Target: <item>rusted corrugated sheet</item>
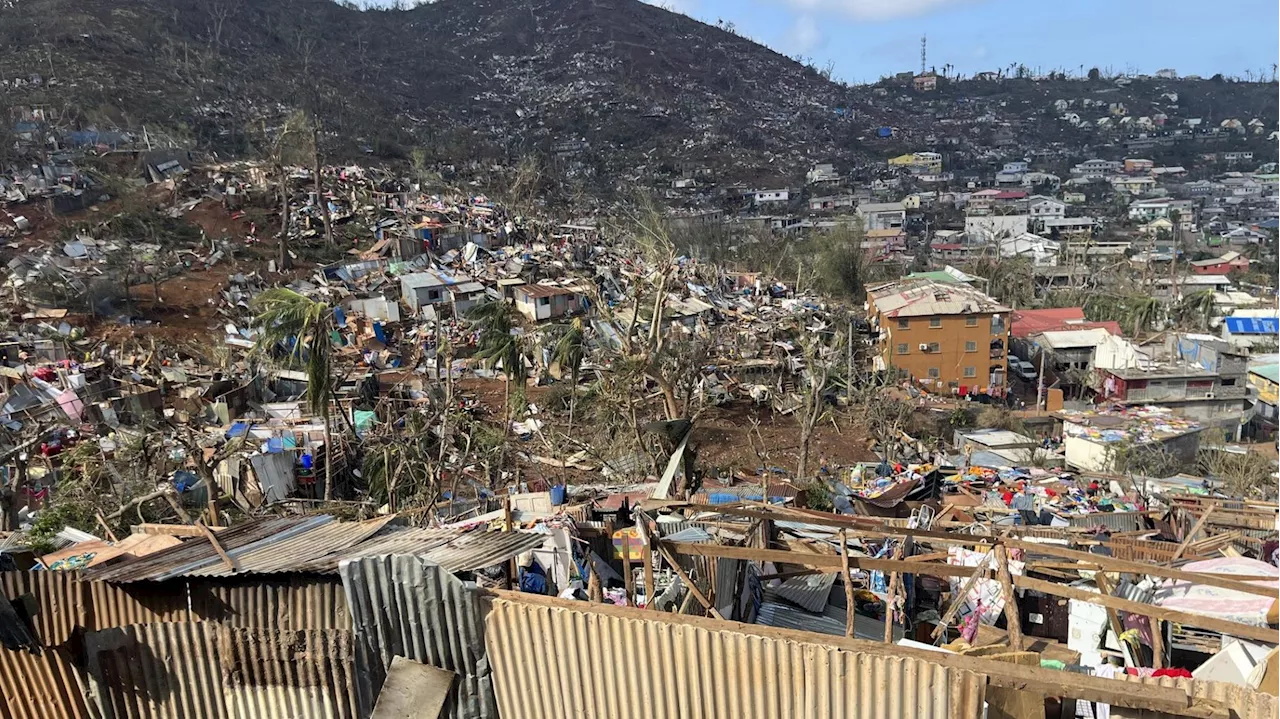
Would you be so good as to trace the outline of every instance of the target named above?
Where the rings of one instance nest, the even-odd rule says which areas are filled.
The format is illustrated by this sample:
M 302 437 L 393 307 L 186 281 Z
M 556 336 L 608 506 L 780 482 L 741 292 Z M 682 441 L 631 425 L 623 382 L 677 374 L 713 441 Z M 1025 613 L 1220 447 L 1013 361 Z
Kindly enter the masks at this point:
M 83 674 L 71 661 L 70 650 L 63 648 L 48 648 L 37 655 L 0 649 L 0 719 L 94 719 L 96 715 L 87 699 L 87 685 Z
M 11 601 L 25 594 L 32 594 L 36 603 L 38 614 L 33 620 L 38 640 L 44 647 L 61 646 L 71 638 L 76 628 L 86 626 L 90 603 L 85 588 L 78 580 L 74 573 L 43 571 L 14 571 L 0 573 L 0 593 Z
M 503 716 L 529 719 L 571 716 L 586 719 L 666 719 L 735 717 L 771 719 L 845 717 L 900 719 L 919 717 L 974 717 L 982 715 L 986 677 L 910 657 L 855 652 L 790 636 L 740 631 L 738 625 L 674 621 L 664 618 L 645 618 L 641 611 L 621 612 L 496 598 L 486 622 L 487 643 L 492 661 L 495 691 Z
M 1089 528 L 1104 526 L 1114 532 L 1129 531 L 1136 531 L 1145 528 L 1145 512 L 1096 512 L 1082 515 L 1068 515 L 1067 519 L 1071 526 Z
M 185 582 L 180 581 L 142 584 L 117 585 L 99 581 L 83 581 L 91 600 L 90 622 L 85 626 L 90 632 L 137 624 L 171 622 L 184 622 L 190 620 Z
M 193 620 L 221 622 L 230 626 L 267 628 L 287 630 L 314 629 L 351 629 L 351 620 L 342 586 L 336 577 L 290 576 L 284 579 L 269 579 L 264 577 L 215 579 L 194 579 L 190 581 L 190 606 Z
M 497 719 L 498 714 L 485 647 L 483 619 L 484 605 L 476 593 L 445 569 L 414 556 L 392 555 L 345 561 L 339 570 L 353 622 L 360 679 L 359 689 L 361 716 L 368 716 L 395 655 L 458 673 L 442 715 L 459 719 Z M 506 716 L 521 717 L 521 711 Z
M 86 660 L 93 698 L 105 719 L 204 719 L 210 717 L 236 717 L 240 719 L 352 719 L 355 715 L 354 669 L 351 632 L 339 630 L 285 631 L 228 627 L 207 622 L 143 624 L 86 634 Z
M 300 571 L 333 572 L 343 560 L 389 555 L 415 555 L 452 572 L 472 571 L 503 562 L 523 552 L 540 547 L 548 539 L 546 535 L 525 532 L 469 531 L 412 528 L 393 530 L 389 529 L 351 549 L 299 567 Z
M 86 634 L 86 664 L 93 698 L 104 719 L 193 719 L 228 716 L 224 700 L 215 634 L 216 625 L 179 622 L 137 625 L 107 629 Z
M 110 564 L 89 568 L 82 575 L 87 579 L 116 582 L 157 581 L 177 577 L 201 567 L 221 561 L 217 552 L 206 539 L 196 538 L 175 547 L 157 552 L 130 562 L 117 565 Z M 235 551 L 280 534 L 296 530 L 301 525 L 332 519 L 327 517 L 302 517 L 298 518 L 270 518 L 234 526 L 218 533 L 218 540 L 225 551 L 234 556 Z
M 1280 715 L 1280 698 L 1229 683 L 1168 677 L 1153 678 L 1141 678 L 1124 675 L 1118 675 L 1122 680 L 1144 684 L 1178 688 L 1195 698 L 1212 700 L 1219 703 L 1228 709 L 1233 719 L 1274 719 Z M 1117 719 L 1163 719 L 1172 715 L 1154 711 L 1121 708 L 1113 706 L 1110 714 Z
M 328 719 L 352 719 L 357 716 L 352 632 L 335 630 L 285 631 L 236 628 L 222 628 L 219 632 L 219 650 L 228 715 L 248 719 L 271 719 L 278 717 Z

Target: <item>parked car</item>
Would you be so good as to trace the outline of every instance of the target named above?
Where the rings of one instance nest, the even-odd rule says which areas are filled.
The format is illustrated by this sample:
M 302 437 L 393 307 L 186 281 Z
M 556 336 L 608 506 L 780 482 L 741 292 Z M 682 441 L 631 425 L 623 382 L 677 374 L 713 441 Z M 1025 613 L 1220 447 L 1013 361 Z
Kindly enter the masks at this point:
M 1012 357 L 1010 359 L 1010 368 L 1013 374 L 1025 381 L 1030 382 L 1035 382 L 1037 378 L 1036 368 L 1030 362 Z

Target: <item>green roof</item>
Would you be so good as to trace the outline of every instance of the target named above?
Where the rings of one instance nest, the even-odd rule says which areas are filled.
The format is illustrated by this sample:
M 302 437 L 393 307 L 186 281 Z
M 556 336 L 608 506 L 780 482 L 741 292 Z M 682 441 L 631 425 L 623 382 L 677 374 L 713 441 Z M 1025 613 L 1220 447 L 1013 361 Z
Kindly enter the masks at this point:
M 965 284 L 954 276 L 944 271 L 938 270 L 939 271 L 918 272 L 907 275 L 905 279 L 915 279 L 920 278 L 932 280 L 938 282 L 960 284 Z
M 1266 365 L 1261 365 L 1250 368 L 1250 373 L 1258 375 L 1275 383 L 1280 384 L 1280 364 L 1270 364 Z

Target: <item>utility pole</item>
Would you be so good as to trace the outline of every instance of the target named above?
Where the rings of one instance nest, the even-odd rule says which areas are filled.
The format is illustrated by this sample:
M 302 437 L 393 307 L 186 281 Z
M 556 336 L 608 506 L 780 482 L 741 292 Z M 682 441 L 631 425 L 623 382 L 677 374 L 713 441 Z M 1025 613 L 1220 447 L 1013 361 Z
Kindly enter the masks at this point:
M 1044 374 L 1045 366 L 1046 353 L 1042 347 L 1040 353 L 1040 366 L 1037 381 L 1037 397 L 1036 404 L 1037 410 L 1047 409 L 1047 398 L 1045 394 Z

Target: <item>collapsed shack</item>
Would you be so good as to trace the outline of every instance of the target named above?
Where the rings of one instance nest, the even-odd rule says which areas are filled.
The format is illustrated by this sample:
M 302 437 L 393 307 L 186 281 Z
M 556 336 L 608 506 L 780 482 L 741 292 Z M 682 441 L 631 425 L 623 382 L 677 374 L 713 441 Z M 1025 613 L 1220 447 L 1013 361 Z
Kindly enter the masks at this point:
M 426 587 L 462 587 L 461 579 L 544 545 L 545 535 L 468 528 L 430 529 L 396 526 L 388 519 L 345 523 L 327 515 L 262 519 L 215 532 L 149 524 L 145 532 L 177 531 L 182 537 L 148 553 L 117 555 L 79 571 L 33 570 L 0 573 L 4 646 L 0 661 L 6 716 L 112 717 L 231 716 L 367 717 L 392 658 L 401 655 L 460 674 L 464 681 L 443 686 L 449 716 L 494 716 L 482 707 L 492 703 L 482 646 L 424 645 L 418 631 L 386 613 L 398 597 L 415 597 L 401 609 L 426 613 L 432 618 L 414 626 L 446 626 L 450 607 L 413 593 Z

